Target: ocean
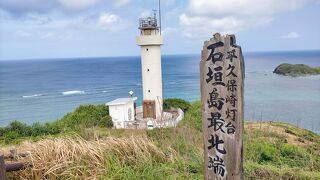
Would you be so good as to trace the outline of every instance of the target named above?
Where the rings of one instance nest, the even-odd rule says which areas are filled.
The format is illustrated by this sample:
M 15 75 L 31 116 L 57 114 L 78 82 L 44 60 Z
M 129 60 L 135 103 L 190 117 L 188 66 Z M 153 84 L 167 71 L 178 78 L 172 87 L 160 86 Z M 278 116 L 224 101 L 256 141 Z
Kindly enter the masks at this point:
M 62 117 L 67 113 L 72 111 L 81 104 L 103 104 L 116 98 L 129 97 L 128 93 L 131 89 L 138 98 L 138 104 L 141 104 L 142 96 L 141 64 L 139 56 L 134 57 L 77 58 L 69 59 L 0 60 L 0 126 L 5 126 L 15 119 L 30 124 L 37 122 L 50 122 Z M 281 63 L 306 64 L 312 66 L 320 66 L 320 51 L 293 51 L 286 52 L 244 53 L 245 65 L 245 120 L 250 121 L 284 121 L 320 133 L 320 76 L 294 77 L 281 76 L 272 73 L 275 67 Z M 190 101 L 200 100 L 199 65 L 200 55 L 163 55 L 162 60 L 164 98 L 178 97 Z

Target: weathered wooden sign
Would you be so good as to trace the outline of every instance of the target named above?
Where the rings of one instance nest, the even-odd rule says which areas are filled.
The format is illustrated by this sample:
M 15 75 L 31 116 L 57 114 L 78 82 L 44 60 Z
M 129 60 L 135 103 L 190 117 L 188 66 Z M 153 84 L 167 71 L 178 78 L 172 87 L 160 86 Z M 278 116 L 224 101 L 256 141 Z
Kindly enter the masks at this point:
M 202 101 L 202 119 L 204 138 L 205 180 L 214 179 L 226 179 L 230 180 L 237 179 L 243 179 L 243 118 L 244 112 L 243 107 L 244 71 L 244 64 L 241 47 L 235 44 L 236 40 L 234 35 L 221 36 L 218 32 L 208 41 L 204 42 L 200 64 L 201 99 Z

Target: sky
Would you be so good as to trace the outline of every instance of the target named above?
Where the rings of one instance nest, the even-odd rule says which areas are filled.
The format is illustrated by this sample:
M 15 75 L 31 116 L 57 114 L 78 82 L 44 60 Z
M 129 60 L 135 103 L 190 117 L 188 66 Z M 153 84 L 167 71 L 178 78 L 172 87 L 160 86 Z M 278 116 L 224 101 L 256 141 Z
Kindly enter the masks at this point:
M 0 0 L 0 60 L 23 59 L 38 59 L 84 57 L 135 56 L 140 54 L 140 49 L 136 44 L 135 37 L 140 34 L 138 27 L 138 18 L 152 16 L 152 9 L 158 9 L 158 0 L 20 0 Z M 193 0 L 161 0 L 162 18 L 162 33 L 166 42 L 162 48 L 163 54 L 200 54 L 204 41 L 210 39 L 214 33 L 218 32 L 222 34 L 236 34 L 237 43 L 241 46 L 244 52 L 273 51 L 320 50 L 320 0 Z

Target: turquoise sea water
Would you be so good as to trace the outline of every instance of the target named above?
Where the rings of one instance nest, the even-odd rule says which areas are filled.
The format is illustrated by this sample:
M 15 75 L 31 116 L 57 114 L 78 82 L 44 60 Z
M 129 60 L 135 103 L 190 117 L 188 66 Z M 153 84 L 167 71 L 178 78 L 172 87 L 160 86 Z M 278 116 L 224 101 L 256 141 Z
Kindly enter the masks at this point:
M 37 121 L 44 122 L 52 121 L 75 109 L 79 104 L 101 104 L 120 97 L 127 97 L 129 91 L 133 90 L 138 98 L 138 103 L 141 103 L 142 93 L 140 57 L 107 57 L 103 58 L 57 59 L 0 61 L 0 126 L 5 126 L 13 120 L 19 120 L 30 124 Z M 320 51 L 299 51 L 293 52 L 244 53 L 246 68 L 245 91 L 245 120 L 262 120 L 285 121 L 320 133 L 320 76 L 313 76 L 293 78 L 276 75 L 272 73 L 273 69 L 281 63 L 302 63 L 314 66 L 320 66 Z M 164 98 L 175 97 L 181 98 L 191 101 L 200 99 L 199 82 L 199 61 L 200 55 L 171 55 L 162 57 L 164 93 Z

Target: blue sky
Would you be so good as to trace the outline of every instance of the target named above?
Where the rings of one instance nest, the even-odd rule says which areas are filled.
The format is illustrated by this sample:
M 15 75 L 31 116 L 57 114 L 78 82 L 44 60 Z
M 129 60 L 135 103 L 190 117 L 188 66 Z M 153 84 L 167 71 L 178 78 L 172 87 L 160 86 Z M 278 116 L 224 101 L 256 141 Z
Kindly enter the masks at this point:
M 135 41 L 135 37 L 139 35 L 138 26 L 138 18 L 152 15 L 152 9 L 157 9 L 158 0 L 31 0 L 0 0 L 0 59 L 66 58 L 71 57 L 92 57 L 125 56 L 139 55 L 140 50 Z M 165 41 L 163 48 L 163 54 L 193 54 L 200 53 L 204 40 L 209 39 L 215 32 L 236 34 L 237 43 L 241 45 L 244 51 L 277 51 L 300 50 L 320 50 L 320 0 L 187 0 L 162 0 L 163 30 Z

